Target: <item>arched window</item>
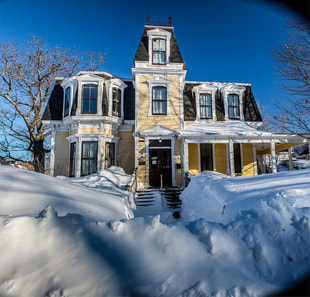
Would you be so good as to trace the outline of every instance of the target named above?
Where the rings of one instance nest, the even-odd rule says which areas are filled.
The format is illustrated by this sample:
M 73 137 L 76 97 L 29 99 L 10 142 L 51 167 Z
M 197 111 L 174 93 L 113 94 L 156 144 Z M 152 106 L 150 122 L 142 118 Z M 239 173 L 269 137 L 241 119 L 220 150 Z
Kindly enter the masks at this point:
M 229 119 L 240 119 L 240 109 L 239 96 L 235 94 L 229 94 L 228 97 L 228 113 Z
M 167 113 L 167 88 L 165 87 L 153 87 L 152 90 L 152 114 L 155 115 L 166 115 Z
M 97 85 L 85 85 L 83 86 L 82 95 L 82 113 L 97 113 L 97 97 L 98 89 Z
M 71 88 L 69 87 L 68 86 L 65 90 L 64 105 L 64 117 L 68 116 L 69 114 L 70 101 L 71 95 Z

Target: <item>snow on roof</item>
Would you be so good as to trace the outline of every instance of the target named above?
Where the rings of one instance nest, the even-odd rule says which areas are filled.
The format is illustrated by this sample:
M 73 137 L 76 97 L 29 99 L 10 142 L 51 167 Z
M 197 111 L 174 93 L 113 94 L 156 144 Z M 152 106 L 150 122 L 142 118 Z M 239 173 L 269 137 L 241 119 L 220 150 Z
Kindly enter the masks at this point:
M 236 136 L 234 137 L 242 136 L 255 137 L 259 136 L 271 137 L 273 133 L 258 130 L 249 126 L 246 122 L 240 121 L 209 121 L 204 123 L 198 122 L 194 122 L 189 124 L 185 129 L 180 131 L 179 134 L 180 137 L 192 136 L 204 136 L 208 135 L 213 136 L 211 135 L 218 136 Z

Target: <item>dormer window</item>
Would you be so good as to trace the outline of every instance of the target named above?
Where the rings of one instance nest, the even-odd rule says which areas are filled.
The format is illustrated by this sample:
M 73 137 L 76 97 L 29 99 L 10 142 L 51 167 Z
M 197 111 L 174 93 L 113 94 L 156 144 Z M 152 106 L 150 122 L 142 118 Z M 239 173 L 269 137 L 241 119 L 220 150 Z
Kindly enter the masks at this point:
M 242 98 L 245 90 L 246 90 L 244 86 L 242 86 L 235 84 L 226 84 L 225 86 L 221 88 L 224 100 L 225 118 L 225 120 L 239 120 L 243 121 L 244 119 L 243 107 Z
M 165 65 L 169 64 L 170 56 L 170 46 L 171 32 L 165 30 L 161 28 L 155 28 L 157 29 L 148 30 L 147 33 L 148 41 L 148 45 L 149 65 Z
M 97 99 L 98 89 L 97 85 L 84 85 L 82 91 L 82 113 L 97 113 Z
M 113 88 L 112 108 L 112 115 L 114 116 L 121 117 L 121 90 L 117 89 L 118 88 Z
M 165 65 L 166 63 L 166 40 L 162 39 L 153 39 L 152 42 L 152 63 L 156 65 Z
M 202 84 L 195 86 L 192 90 L 193 93 L 195 93 L 196 103 L 196 120 L 212 120 L 216 121 L 217 120 L 216 116 L 215 101 L 215 94 L 217 90 L 217 87 L 209 84 Z
M 71 89 L 72 88 L 68 87 L 65 89 L 64 104 L 64 117 L 68 116 L 69 114 L 70 101 L 71 95 Z
M 239 96 L 235 94 L 229 94 L 228 97 L 228 113 L 229 119 L 240 119 L 240 109 Z
M 167 91 L 166 87 L 153 87 L 152 90 L 152 114 L 155 115 L 166 115 L 167 113 Z
M 203 119 L 212 119 L 212 98 L 211 94 L 200 94 L 200 118 Z

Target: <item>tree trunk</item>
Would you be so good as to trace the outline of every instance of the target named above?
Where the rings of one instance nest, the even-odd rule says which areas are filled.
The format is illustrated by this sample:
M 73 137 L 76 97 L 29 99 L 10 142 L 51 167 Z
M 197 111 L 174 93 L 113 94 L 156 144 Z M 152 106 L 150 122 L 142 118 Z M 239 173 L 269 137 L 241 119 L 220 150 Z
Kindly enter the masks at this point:
M 38 140 L 33 142 L 33 151 L 32 149 L 33 157 L 33 165 L 36 172 L 44 173 L 45 158 L 44 141 L 45 140 Z

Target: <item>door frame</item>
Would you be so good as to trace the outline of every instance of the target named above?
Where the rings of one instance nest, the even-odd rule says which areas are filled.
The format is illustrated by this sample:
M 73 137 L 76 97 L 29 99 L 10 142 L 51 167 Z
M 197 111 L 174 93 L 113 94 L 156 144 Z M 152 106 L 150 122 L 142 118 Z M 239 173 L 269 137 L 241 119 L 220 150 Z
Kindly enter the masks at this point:
M 171 179 L 172 187 L 176 187 L 175 170 L 175 137 L 171 136 L 152 137 L 144 136 L 145 146 L 146 144 L 145 165 L 146 163 L 145 170 L 145 178 L 146 176 L 145 183 L 145 184 L 148 188 L 149 184 L 150 170 L 149 165 L 150 161 L 149 160 L 150 155 L 149 152 L 150 149 L 170 149 L 171 151 Z M 157 147 L 153 147 L 149 145 L 152 140 L 162 140 L 162 141 L 166 140 L 170 140 L 170 146 Z
M 149 183 L 151 183 L 151 178 L 155 178 L 153 179 L 157 181 L 150 186 L 160 186 L 160 179 L 161 171 L 164 178 L 164 176 L 168 179 L 168 183 L 164 186 L 172 187 L 172 157 L 171 148 L 165 147 L 155 147 L 149 149 Z M 165 168 L 161 168 L 157 167 L 153 172 L 152 165 L 152 156 L 151 158 L 152 152 L 157 152 L 158 160 L 157 158 L 158 161 L 156 165 L 158 166 L 158 165 L 162 167 L 163 160 L 164 160 L 163 156 L 163 152 L 168 152 L 169 154 L 169 167 L 165 173 Z

